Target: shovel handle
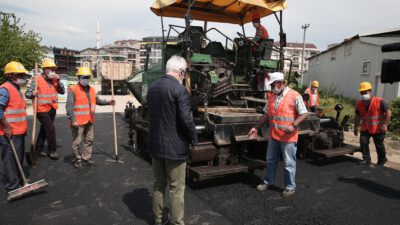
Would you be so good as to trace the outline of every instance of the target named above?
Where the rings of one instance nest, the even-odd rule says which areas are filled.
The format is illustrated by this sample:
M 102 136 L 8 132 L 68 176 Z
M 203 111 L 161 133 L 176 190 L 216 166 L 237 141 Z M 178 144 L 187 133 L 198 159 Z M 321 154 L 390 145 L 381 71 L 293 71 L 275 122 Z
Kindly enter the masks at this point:
M 13 152 L 13 154 L 15 158 L 18 168 L 23 180 L 23 185 L 25 186 L 27 184 L 27 180 L 25 174 L 24 174 L 22 166 L 18 156 L 17 153 L 14 143 L 11 137 L 9 141 L 9 142 Z

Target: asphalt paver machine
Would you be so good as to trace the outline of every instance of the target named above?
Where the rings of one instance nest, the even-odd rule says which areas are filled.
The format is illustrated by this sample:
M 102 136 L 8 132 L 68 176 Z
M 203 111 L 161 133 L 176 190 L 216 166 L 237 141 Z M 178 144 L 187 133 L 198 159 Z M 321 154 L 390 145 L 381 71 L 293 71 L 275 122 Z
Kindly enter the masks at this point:
M 130 128 L 128 144 L 135 152 L 148 157 L 146 146 L 149 125 L 146 98 L 148 87 L 152 82 L 165 75 L 165 63 L 173 55 L 179 55 L 187 59 L 189 66 L 184 84 L 189 92 L 199 141 L 197 145 L 191 148 L 191 152 L 187 170 L 189 180 L 196 180 L 236 173 L 247 172 L 265 168 L 265 155 L 268 138 L 268 124 L 261 128 L 257 140 L 249 140 L 247 136 L 248 131 L 259 121 L 263 114 L 263 109 L 266 102 L 266 88 L 264 84 L 264 75 L 272 72 L 279 71 L 283 68 L 284 63 L 291 63 L 291 59 L 284 59 L 283 48 L 286 43 L 286 35 L 283 31 L 282 24 L 282 12 L 286 7 L 285 0 L 270 1 L 258 0 L 184 0 L 170 1 L 160 0 L 151 5 L 151 10 L 162 19 L 162 29 L 164 30 L 163 17 L 175 17 L 184 19 L 186 26 L 169 25 L 166 36 L 163 31 L 162 58 L 157 64 L 150 66 L 146 63 L 144 69 L 133 75 L 128 79 L 128 87 L 140 103 L 141 107 L 135 107 L 130 102 L 126 107 L 125 116 L 129 120 Z M 311 112 L 307 119 L 299 127 L 300 133 L 299 150 L 300 156 L 304 157 L 307 153 L 335 149 L 334 153 L 350 151 L 343 143 L 343 128 L 334 118 L 322 118 Z M 253 50 L 261 45 L 254 42 L 245 35 L 244 24 L 251 22 L 254 12 L 262 17 L 269 16 L 275 16 L 280 29 L 280 48 L 272 47 L 273 40 L 269 40 L 262 44 L 265 49 L 262 53 Z M 229 36 L 217 28 L 207 28 L 208 22 L 230 23 L 240 25 L 242 32 L 235 38 Z M 193 20 L 204 21 L 204 26 L 191 26 Z M 168 40 L 173 36 L 179 36 L 179 41 L 172 43 Z M 273 51 L 278 53 L 279 59 L 270 59 Z M 211 33 L 218 36 L 217 41 L 209 39 Z M 337 109 L 339 114 L 341 109 L 339 105 Z M 150 54 L 147 50 L 147 60 Z

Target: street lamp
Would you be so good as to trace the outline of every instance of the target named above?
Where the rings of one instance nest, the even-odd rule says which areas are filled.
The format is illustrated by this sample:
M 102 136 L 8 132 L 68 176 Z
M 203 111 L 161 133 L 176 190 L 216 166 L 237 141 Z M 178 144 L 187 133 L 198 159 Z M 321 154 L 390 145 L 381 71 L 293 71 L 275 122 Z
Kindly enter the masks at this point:
M 305 46 L 306 32 L 307 28 L 311 25 L 310 24 L 306 24 L 302 26 L 303 32 L 303 41 L 302 58 L 300 67 L 301 77 L 301 82 L 300 84 L 302 87 L 303 83 L 303 76 L 304 64 L 305 56 L 304 58 L 305 52 Z

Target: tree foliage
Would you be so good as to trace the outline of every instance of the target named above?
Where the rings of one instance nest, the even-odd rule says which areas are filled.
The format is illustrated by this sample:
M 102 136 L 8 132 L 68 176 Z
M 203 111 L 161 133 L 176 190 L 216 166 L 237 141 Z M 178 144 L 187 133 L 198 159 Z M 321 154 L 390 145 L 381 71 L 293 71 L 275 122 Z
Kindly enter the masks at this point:
M 23 64 L 27 70 L 33 69 L 35 62 L 40 62 L 44 55 L 44 53 L 41 49 L 40 43 L 41 39 L 40 35 L 31 30 L 27 31 L 24 30 L 24 24 L 20 24 L 20 18 L 18 18 L 13 14 L 6 13 L 0 12 L 0 76 L 0 83 L 4 83 L 4 68 L 7 63 L 11 61 L 17 61 Z
M 390 108 L 392 111 L 392 116 L 390 121 L 388 125 L 388 129 L 391 135 L 394 137 L 400 138 L 400 98 L 398 98 L 391 101 Z

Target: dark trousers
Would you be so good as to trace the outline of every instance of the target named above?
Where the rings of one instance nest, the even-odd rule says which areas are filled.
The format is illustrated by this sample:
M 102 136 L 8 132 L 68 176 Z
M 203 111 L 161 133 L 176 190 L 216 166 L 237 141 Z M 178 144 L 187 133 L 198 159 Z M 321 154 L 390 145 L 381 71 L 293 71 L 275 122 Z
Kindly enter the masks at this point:
M 371 134 L 367 131 L 362 131 L 360 134 L 360 146 L 364 161 L 365 160 L 371 161 L 371 159 L 369 145 L 370 138 L 372 137 L 377 151 L 378 158 L 378 162 L 384 160 L 386 157 L 386 152 L 384 144 L 385 135 L 384 133 L 372 134 Z
M 4 173 L 2 181 L 3 181 L 6 191 L 10 191 L 20 187 L 23 185 L 21 176 L 20 175 L 17 164 L 15 160 L 11 146 L 4 136 L 0 136 L 0 146 L 3 165 L 3 171 Z M 18 155 L 21 163 L 23 165 L 23 161 L 25 152 L 25 135 L 17 135 L 11 136 Z
M 38 151 L 42 151 L 44 146 L 45 140 L 47 140 L 48 148 L 48 152 L 54 152 L 57 150 L 56 137 L 56 133 L 54 125 L 54 120 L 56 115 L 56 111 L 53 107 L 49 112 L 38 112 L 37 115 L 37 119 L 40 121 L 41 125 L 36 144 L 37 147 L 36 147 Z

